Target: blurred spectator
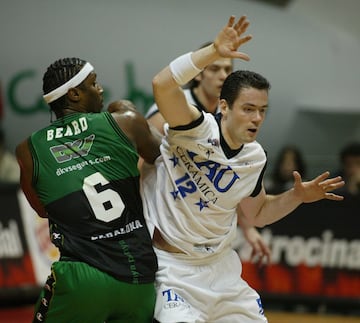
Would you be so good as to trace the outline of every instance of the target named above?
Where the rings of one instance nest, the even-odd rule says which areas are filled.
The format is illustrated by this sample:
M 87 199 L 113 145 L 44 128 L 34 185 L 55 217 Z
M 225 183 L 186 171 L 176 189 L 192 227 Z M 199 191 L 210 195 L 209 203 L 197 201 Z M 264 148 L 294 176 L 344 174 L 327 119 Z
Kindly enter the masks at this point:
M 283 147 L 276 158 L 274 166 L 273 171 L 270 176 L 266 179 L 264 183 L 267 194 L 278 194 L 283 192 L 293 187 L 294 180 L 293 173 L 294 169 L 299 172 L 303 179 L 306 179 L 306 164 L 303 158 L 300 150 L 296 147 L 292 145 L 288 145 Z
M 5 135 L 4 131 L 0 128 L 0 182 L 1 184 L 6 183 L 19 183 L 20 177 L 20 170 L 16 159 L 14 155 L 6 149 L 5 139 Z
M 337 193 L 341 193 L 345 196 L 351 196 L 360 198 L 360 142 L 352 142 L 343 147 L 340 153 L 340 160 L 341 168 L 338 175 L 342 176 L 345 181 L 345 186 L 337 190 Z

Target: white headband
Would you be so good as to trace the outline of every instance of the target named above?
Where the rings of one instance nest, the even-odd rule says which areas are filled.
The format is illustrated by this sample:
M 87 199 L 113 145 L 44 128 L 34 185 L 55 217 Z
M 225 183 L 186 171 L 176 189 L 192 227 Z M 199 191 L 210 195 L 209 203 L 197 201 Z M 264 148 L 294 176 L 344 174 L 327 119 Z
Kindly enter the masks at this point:
M 50 103 L 56 100 L 61 97 L 67 93 L 69 89 L 77 86 L 83 81 L 84 81 L 89 74 L 94 70 L 94 68 L 91 64 L 87 62 L 83 67 L 75 76 L 65 83 L 59 87 L 53 90 L 45 95 L 43 95 L 44 100 L 48 103 Z

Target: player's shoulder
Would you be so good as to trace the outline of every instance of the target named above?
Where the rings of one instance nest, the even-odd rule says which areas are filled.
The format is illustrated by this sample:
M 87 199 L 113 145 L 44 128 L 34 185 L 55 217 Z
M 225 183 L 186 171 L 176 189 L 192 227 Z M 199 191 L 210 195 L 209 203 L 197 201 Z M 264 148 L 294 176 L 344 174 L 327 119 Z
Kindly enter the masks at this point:
M 142 114 L 137 110 L 135 105 L 130 101 L 126 100 L 119 100 L 111 103 L 110 103 L 106 112 L 110 113 L 117 123 L 130 122 L 145 122 L 145 120 Z
M 248 154 L 255 155 L 262 159 L 266 160 L 266 152 L 260 143 L 256 141 L 253 141 L 253 142 L 245 144 L 243 150 Z
M 118 100 L 110 103 L 107 110 L 108 112 L 113 113 L 119 112 L 122 113 L 128 111 L 137 111 L 136 107 L 131 101 L 127 100 Z

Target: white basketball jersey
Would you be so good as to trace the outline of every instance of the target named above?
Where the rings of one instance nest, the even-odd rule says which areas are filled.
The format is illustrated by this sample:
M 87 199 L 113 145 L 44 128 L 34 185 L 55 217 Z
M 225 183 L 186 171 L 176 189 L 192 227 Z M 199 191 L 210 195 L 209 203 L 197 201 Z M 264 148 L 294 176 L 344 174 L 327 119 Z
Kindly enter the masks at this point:
M 266 162 L 266 154 L 258 142 L 246 144 L 234 157 L 227 159 L 220 144 L 220 131 L 217 122 L 212 114 L 204 113 L 204 119 L 199 125 L 187 130 L 179 130 L 169 129 L 161 144 L 161 155 L 156 162 L 156 173 L 154 167 L 144 168 L 142 184 L 145 214 L 159 230 L 166 241 L 170 244 L 182 250 L 189 255 L 202 258 L 220 252 L 231 245 L 236 232 L 237 221 L 236 212 L 237 204 L 244 198 L 250 196 L 254 190 Z

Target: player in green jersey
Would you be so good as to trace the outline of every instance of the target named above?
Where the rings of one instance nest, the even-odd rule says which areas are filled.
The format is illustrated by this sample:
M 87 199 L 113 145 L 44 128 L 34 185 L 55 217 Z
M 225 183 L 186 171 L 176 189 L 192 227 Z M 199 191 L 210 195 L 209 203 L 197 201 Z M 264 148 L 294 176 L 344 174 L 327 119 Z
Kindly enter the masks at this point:
M 35 309 L 34 322 L 152 322 L 155 299 L 154 281 L 157 263 L 150 236 L 145 222 L 139 188 L 139 172 L 137 166 L 139 155 L 151 164 L 159 154 L 159 138 L 153 135 L 145 119 L 129 101 L 118 101 L 111 104 L 108 112 L 101 112 L 103 105 L 103 90 L 97 81 L 97 76 L 91 64 L 78 58 L 67 58 L 58 60 L 49 66 L 43 78 L 44 98 L 56 116 L 56 121 L 36 132 L 17 146 L 16 152 L 21 171 L 21 186 L 30 204 L 40 216 L 48 218 L 51 240 L 60 249 L 60 259 L 52 265 L 51 272 Z

